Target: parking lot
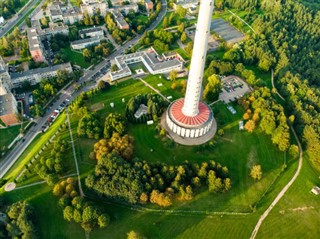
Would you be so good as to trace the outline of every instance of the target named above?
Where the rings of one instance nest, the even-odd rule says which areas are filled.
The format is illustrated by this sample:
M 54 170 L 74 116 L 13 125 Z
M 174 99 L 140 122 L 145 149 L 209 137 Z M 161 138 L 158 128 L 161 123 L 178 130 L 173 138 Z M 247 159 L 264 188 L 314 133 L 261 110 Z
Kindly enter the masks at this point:
M 222 38 L 228 43 L 234 44 L 244 39 L 244 35 L 242 33 L 232 26 L 227 22 L 220 18 L 219 18 L 212 20 L 210 30 L 212 30 Z
M 242 97 L 248 92 L 250 92 L 250 89 L 248 85 L 242 79 L 237 76 L 232 75 L 222 78 L 223 88 L 222 86 L 222 91 L 219 96 L 219 99 L 225 103 L 228 103 L 237 100 L 237 99 Z

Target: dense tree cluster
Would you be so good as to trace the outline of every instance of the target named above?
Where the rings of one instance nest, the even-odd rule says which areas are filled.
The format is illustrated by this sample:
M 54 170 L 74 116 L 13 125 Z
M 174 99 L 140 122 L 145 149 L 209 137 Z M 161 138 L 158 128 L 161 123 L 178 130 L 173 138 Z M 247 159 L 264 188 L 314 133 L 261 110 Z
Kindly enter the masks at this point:
M 68 148 L 68 142 L 65 140 L 61 140 L 61 138 L 57 138 L 55 142 L 53 143 L 53 147 L 50 153 L 51 157 L 46 158 L 45 156 L 41 156 L 37 163 L 35 165 L 33 170 L 36 173 L 50 185 L 52 185 L 58 180 L 57 175 L 61 174 L 65 169 L 64 163 L 62 159 L 63 152 L 64 154 Z
M 84 57 L 85 61 L 90 62 L 94 64 L 96 63 L 104 57 L 108 57 L 112 52 L 114 48 L 114 47 L 111 42 L 104 40 L 102 40 L 100 44 L 83 49 L 82 53 Z
M 7 213 L 8 221 L 5 217 L 0 220 L 0 238 L 6 239 L 7 238 L 33 239 L 37 238 L 36 234 L 36 230 L 33 221 L 33 209 L 31 205 L 25 201 L 21 201 L 8 206 Z
M 18 28 L 15 28 L 12 33 L 9 34 L 0 38 L 0 55 L 3 56 L 11 56 L 17 53 L 23 58 L 27 57 L 31 54 L 29 54 L 29 49 L 28 40 L 26 36 L 22 34 L 21 33 Z M 1 5 L 1 0 L 0 3 Z
M 118 133 L 114 132 L 111 138 L 107 139 L 102 139 L 98 141 L 98 142 L 94 144 L 94 151 L 90 154 L 90 158 L 100 160 L 108 154 L 112 153 L 120 156 L 127 160 L 128 160 L 132 159 L 133 151 L 133 138 L 127 135 L 122 136 Z
M 105 121 L 104 130 L 104 138 L 107 139 L 108 139 L 113 136 L 113 133 L 117 133 L 121 136 L 123 136 L 125 134 L 126 130 L 126 124 L 125 120 L 123 116 L 117 113 L 111 113 L 106 117 Z
M 118 28 L 116 22 L 112 13 L 108 13 L 104 18 L 105 23 L 108 30 L 117 43 L 121 43 L 127 40 L 132 39 L 130 38 L 134 35 L 133 34 L 130 30 L 122 30 Z
M 244 62 L 248 64 L 254 64 L 258 61 L 258 65 L 262 70 L 267 70 L 271 68 L 275 69 L 275 77 L 278 81 L 280 90 L 288 101 L 287 105 L 288 113 L 295 115 L 294 126 L 298 133 L 304 140 L 306 148 L 312 161 L 320 168 L 320 161 L 318 156 L 320 153 L 320 113 L 320 99 L 319 83 L 320 73 L 319 69 L 320 63 L 320 24 L 320 13 L 319 8 L 310 8 L 306 7 L 299 1 L 288 0 L 280 1 L 274 0 L 250 1 L 228 0 L 223 3 L 228 7 L 244 9 L 251 8 L 263 10 L 264 14 L 259 15 L 253 24 L 256 34 L 252 39 L 246 41 L 242 47 L 242 57 Z
M 96 166 L 94 174 L 89 175 L 86 179 L 86 185 L 90 188 L 94 189 L 98 194 L 108 197 L 127 201 L 131 203 L 145 203 L 149 202 L 157 204 L 164 207 L 172 205 L 174 199 L 181 200 L 191 200 L 193 196 L 193 190 L 202 186 L 207 185 L 210 192 L 222 192 L 229 191 L 231 187 L 231 181 L 228 177 L 228 169 L 212 161 L 199 164 L 186 162 L 180 165 L 174 166 L 170 166 L 163 163 L 149 164 L 144 161 L 135 160 L 132 162 L 128 162 L 116 155 L 112 154 L 108 154 L 100 159 Z
M 10 17 L 16 13 L 17 13 L 17 10 L 21 8 L 19 7 L 22 7 L 24 3 L 19 0 L 2 0 L 4 1 L 0 1 L 0 16 L 2 16 L 6 19 L 10 18 Z
M 240 102 L 246 111 L 243 116 L 244 120 L 247 120 L 245 127 L 249 132 L 252 132 L 256 124 L 260 123 L 259 124 L 260 129 L 262 129 L 266 134 L 271 135 L 272 142 L 278 146 L 281 151 L 286 151 L 290 145 L 290 138 L 289 127 L 287 123 L 286 118 L 283 107 L 275 102 L 275 101 L 271 96 L 271 92 L 268 88 L 264 87 L 257 89 L 240 101 Z
M 103 129 L 95 112 L 87 112 L 79 121 L 77 131 L 79 137 L 86 137 L 92 139 L 98 139 L 101 137 Z
M 89 232 L 98 227 L 103 229 L 109 225 L 110 218 L 108 214 L 104 213 L 100 209 L 93 205 L 88 201 L 78 195 L 75 182 L 71 177 L 67 179 L 60 182 L 55 185 L 53 191 L 54 195 L 60 197 L 59 202 L 60 207 L 63 208 L 63 214 L 64 218 L 68 221 L 73 221 L 80 224 L 83 229 L 87 232 Z
M 163 51 L 167 51 L 169 50 L 171 45 L 176 41 L 177 37 L 172 33 L 168 31 L 166 31 L 162 29 L 155 29 L 157 30 L 145 32 L 139 42 L 144 45 L 148 45 L 146 46 L 152 45 L 154 46 L 156 50 Z
M 212 102 L 218 99 L 219 97 L 220 92 L 222 88 L 222 84 L 220 79 L 219 76 L 215 75 L 213 75 L 208 78 L 207 83 L 204 89 L 203 94 L 203 98 L 211 102 Z
M 126 116 L 127 120 L 133 123 L 144 123 L 148 120 L 152 120 L 157 121 L 159 116 L 163 113 L 164 109 L 168 104 L 168 102 L 163 99 L 163 98 L 156 94 L 147 94 L 145 95 L 138 95 L 130 99 L 126 107 Z M 138 118 L 136 118 L 134 114 L 136 113 L 139 108 L 141 104 L 147 106 L 147 114 L 144 114 Z

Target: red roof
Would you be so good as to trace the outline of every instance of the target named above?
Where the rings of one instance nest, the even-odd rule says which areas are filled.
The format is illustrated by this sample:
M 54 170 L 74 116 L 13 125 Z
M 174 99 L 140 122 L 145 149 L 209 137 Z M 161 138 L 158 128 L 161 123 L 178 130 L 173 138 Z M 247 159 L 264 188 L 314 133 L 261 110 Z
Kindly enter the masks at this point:
M 175 121 L 185 125 L 195 126 L 200 125 L 208 121 L 211 113 L 211 110 L 205 103 L 201 102 L 199 104 L 199 114 L 193 117 L 187 116 L 183 114 L 182 110 L 184 103 L 184 99 L 179 99 L 172 104 L 170 109 L 171 115 Z

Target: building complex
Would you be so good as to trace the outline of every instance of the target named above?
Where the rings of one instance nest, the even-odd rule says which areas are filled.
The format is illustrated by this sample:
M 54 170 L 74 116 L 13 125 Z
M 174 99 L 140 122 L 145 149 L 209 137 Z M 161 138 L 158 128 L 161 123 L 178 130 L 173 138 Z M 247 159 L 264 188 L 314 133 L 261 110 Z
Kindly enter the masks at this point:
M 26 81 L 33 85 L 40 83 L 41 80 L 50 78 L 57 77 L 59 69 L 61 71 L 66 70 L 69 74 L 73 71 L 70 63 L 66 63 L 64 64 L 56 65 L 43 68 L 39 68 L 31 70 L 21 72 L 13 73 L 11 75 L 11 81 L 14 88 L 19 87 L 20 87 L 22 83 Z
M 132 75 L 132 71 L 130 69 L 129 65 L 136 63 L 142 63 L 151 74 L 163 74 L 168 73 L 173 70 L 181 71 L 183 68 L 183 61 L 182 57 L 178 54 L 167 56 L 163 55 L 159 55 L 152 47 L 148 50 L 134 53 L 115 57 L 115 61 L 117 66 L 119 70 L 114 72 L 109 72 L 109 78 L 111 82 L 122 78 L 127 77 Z

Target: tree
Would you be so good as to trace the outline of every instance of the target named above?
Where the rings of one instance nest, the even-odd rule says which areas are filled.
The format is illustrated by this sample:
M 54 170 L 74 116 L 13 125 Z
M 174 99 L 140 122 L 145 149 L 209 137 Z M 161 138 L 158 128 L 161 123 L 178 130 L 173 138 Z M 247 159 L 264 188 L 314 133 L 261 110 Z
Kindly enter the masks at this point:
M 185 43 L 188 38 L 187 39 L 187 34 L 184 32 L 183 32 L 180 38 L 180 41 L 183 43 Z
M 127 233 L 127 239 L 147 239 L 145 237 L 141 235 L 137 232 L 133 231 L 129 231 L 131 232 Z
M 110 69 L 112 73 L 113 72 L 120 70 L 119 69 L 117 65 L 115 64 L 113 64 Z
M 255 180 L 260 180 L 262 177 L 262 170 L 261 165 L 254 165 L 251 169 L 250 176 Z
M 98 224 L 100 228 L 104 228 L 108 226 L 110 222 L 110 218 L 109 215 L 105 214 L 101 214 L 98 218 Z
M 289 154 L 294 158 L 298 157 L 299 153 L 299 149 L 297 145 L 293 144 L 289 147 Z
M 164 17 L 162 25 L 163 25 L 163 28 L 167 28 L 168 26 L 168 18 L 166 17 Z
M 106 90 L 110 88 L 110 84 L 109 83 L 102 80 L 101 79 L 98 83 L 97 88 L 102 91 Z
M 252 133 L 255 127 L 255 122 L 252 120 L 248 120 L 250 121 L 247 121 L 245 125 L 244 126 L 244 127 L 247 131 L 251 133 L 251 131 Z
M 214 101 L 218 99 L 219 97 L 220 91 L 222 87 L 221 82 L 221 81 L 217 75 L 213 75 L 209 77 L 203 93 L 203 98 L 209 101 Z
M 171 81 L 172 81 L 176 80 L 177 76 L 177 71 L 176 70 L 172 70 L 171 72 L 170 70 L 169 77 Z
M 186 15 L 187 10 L 185 9 L 180 5 L 178 5 L 176 9 L 176 13 L 178 14 L 180 19 L 183 19 Z

